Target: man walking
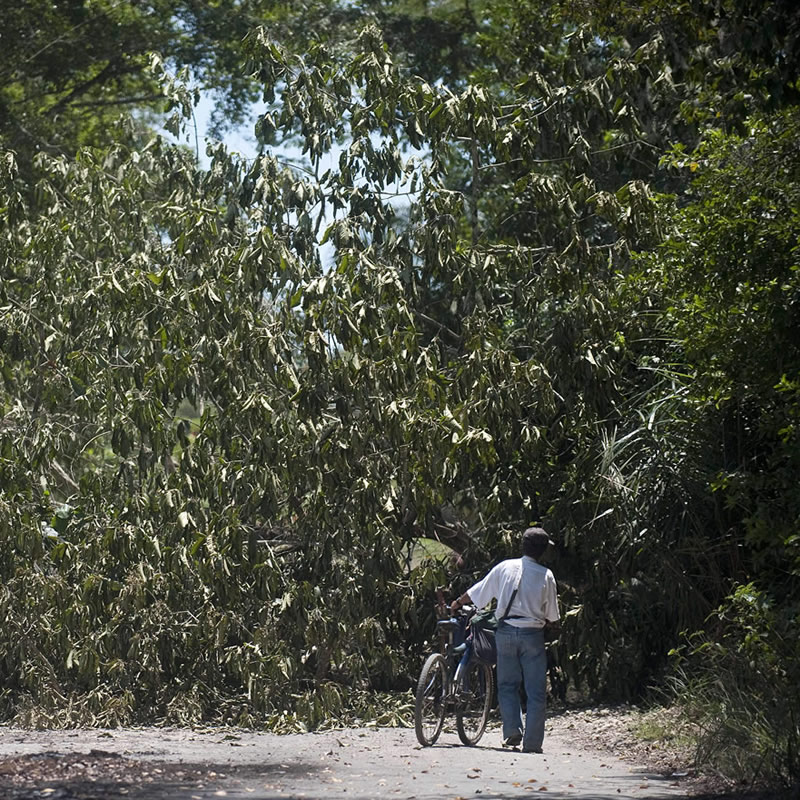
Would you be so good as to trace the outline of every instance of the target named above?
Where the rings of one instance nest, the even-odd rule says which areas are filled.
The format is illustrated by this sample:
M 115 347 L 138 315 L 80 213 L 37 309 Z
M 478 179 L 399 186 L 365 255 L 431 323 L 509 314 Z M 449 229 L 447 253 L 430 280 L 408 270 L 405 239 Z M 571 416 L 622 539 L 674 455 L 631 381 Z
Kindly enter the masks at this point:
M 541 753 L 544 735 L 547 665 L 544 635 L 544 626 L 555 626 L 559 619 L 555 577 L 552 572 L 539 562 L 548 546 L 553 544 L 546 532 L 541 527 L 530 527 L 522 535 L 522 558 L 504 560 L 494 567 L 487 575 L 451 604 L 453 613 L 464 604 L 471 603 L 480 608 L 497 599 L 498 626 L 496 631 L 498 700 L 503 724 L 503 746 L 514 747 L 521 745 L 523 752 Z M 526 721 L 523 727 L 520 690 L 523 684 L 527 697 Z

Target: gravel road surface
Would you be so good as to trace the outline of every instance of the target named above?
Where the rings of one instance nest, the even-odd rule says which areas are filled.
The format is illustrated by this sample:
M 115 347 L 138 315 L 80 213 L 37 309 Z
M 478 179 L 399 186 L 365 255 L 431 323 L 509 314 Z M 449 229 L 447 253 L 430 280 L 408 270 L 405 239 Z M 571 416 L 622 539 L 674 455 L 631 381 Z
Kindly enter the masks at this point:
M 274 800 L 290 798 L 324 800 L 335 798 L 422 800 L 495 800 L 501 798 L 584 798 L 592 800 L 685 797 L 684 773 L 659 775 L 626 760 L 624 755 L 598 751 L 570 736 L 568 729 L 549 727 L 543 755 L 502 750 L 499 727 L 490 729 L 477 747 L 462 747 L 455 732 L 446 729 L 436 746 L 421 749 L 412 730 L 374 727 L 282 736 L 231 729 L 192 729 L 158 728 L 100 730 L 30 731 L 0 726 L 0 798 L 12 800 L 110 800 L 114 798 L 150 798 L 154 800 L 208 800 L 221 797 Z

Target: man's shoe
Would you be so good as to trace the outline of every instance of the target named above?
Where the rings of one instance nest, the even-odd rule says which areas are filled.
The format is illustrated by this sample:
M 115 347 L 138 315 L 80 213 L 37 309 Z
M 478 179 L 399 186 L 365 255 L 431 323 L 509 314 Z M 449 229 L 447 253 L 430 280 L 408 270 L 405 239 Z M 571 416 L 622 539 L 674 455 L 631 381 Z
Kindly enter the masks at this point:
M 543 752 L 542 748 L 533 748 L 523 747 L 522 750 L 523 753 L 531 753 L 542 754 Z
M 517 747 L 521 744 L 522 738 L 521 734 L 517 733 L 510 736 L 506 738 L 502 741 L 502 747 Z

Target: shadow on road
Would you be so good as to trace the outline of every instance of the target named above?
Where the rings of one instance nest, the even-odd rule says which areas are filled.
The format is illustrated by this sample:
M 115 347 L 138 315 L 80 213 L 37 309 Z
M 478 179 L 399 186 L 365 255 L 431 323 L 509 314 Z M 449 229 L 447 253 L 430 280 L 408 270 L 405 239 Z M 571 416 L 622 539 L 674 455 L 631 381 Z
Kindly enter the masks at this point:
M 129 759 L 118 754 L 92 750 L 88 753 L 64 754 L 49 752 L 0 760 L 0 799 L 7 800 L 108 800 L 119 798 L 130 798 L 154 800 L 231 797 L 265 798 L 274 796 L 286 799 L 289 795 L 273 790 L 273 781 L 313 780 L 320 767 L 314 764 L 301 762 L 236 765 L 227 764 L 144 761 Z

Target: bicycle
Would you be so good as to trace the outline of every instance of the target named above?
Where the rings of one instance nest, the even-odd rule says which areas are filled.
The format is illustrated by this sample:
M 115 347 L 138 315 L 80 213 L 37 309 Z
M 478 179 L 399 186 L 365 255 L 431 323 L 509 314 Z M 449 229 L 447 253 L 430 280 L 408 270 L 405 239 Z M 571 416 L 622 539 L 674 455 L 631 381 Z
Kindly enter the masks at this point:
M 422 746 L 432 746 L 441 735 L 447 710 L 455 710 L 457 734 L 463 744 L 473 746 L 480 740 L 486 728 L 494 689 L 494 680 L 491 666 L 473 657 L 471 644 L 465 636 L 467 626 L 476 609 L 465 605 L 454 618 L 448 614 L 441 591 L 436 591 L 439 596 L 436 627 L 440 650 L 428 656 L 422 668 L 418 681 L 415 700 L 415 728 L 417 739 Z M 463 642 L 453 643 L 457 635 Z

